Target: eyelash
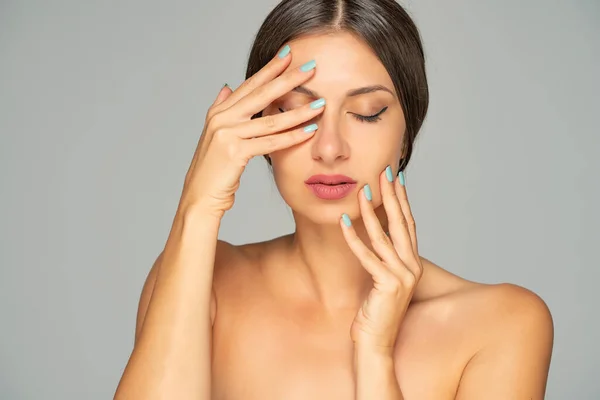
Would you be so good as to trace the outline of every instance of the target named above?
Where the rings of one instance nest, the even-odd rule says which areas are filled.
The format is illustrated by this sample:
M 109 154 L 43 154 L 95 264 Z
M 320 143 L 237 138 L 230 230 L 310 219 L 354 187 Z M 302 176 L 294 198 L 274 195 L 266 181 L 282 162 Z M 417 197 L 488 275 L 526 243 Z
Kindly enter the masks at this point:
M 378 116 L 380 115 L 387 110 L 388 106 L 385 106 L 384 108 L 377 113 L 373 115 L 367 116 L 365 116 L 357 114 L 353 114 L 354 117 L 361 122 L 374 123 L 382 119 Z M 281 108 L 278 109 L 282 112 L 286 111 Z
M 369 116 L 364 116 L 356 114 L 353 114 L 353 116 L 362 122 L 374 123 L 375 122 L 381 119 L 379 116 L 380 115 L 387 110 L 387 106 L 384 107 L 384 108 L 377 113 L 373 115 Z

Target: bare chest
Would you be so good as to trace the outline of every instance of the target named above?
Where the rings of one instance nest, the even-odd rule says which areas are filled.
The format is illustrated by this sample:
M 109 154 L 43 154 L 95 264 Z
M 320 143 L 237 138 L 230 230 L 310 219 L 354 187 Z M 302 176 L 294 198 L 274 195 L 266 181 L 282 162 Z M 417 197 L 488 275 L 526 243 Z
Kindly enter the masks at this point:
M 353 346 L 349 334 L 352 317 L 350 313 L 334 319 L 320 317 L 302 310 L 291 310 L 274 305 L 264 298 L 247 298 L 243 301 L 224 302 L 220 304 L 213 331 L 213 400 L 326 399 L 354 399 Z M 463 332 L 442 319 L 436 318 L 431 309 L 422 309 L 414 306 L 407 314 L 398 338 L 395 358 L 396 374 L 405 398 L 424 400 L 430 399 L 441 400 L 454 398 L 463 368 L 469 357 L 469 343 Z

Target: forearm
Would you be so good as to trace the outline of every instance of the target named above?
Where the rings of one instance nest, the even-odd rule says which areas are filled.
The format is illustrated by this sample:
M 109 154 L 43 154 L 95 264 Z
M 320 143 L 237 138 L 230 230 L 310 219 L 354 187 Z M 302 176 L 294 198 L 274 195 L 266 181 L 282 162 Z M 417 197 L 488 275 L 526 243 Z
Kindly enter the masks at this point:
M 208 400 L 210 396 L 211 362 L 211 342 L 210 299 L 216 248 L 220 219 L 206 215 L 196 209 L 176 216 L 163 253 L 163 259 L 157 274 L 156 282 L 141 331 L 116 393 L 115 399 L 142 398 L 146 399 L 167 398 Z
M 354 366 L 356 389 L 356 400 L 368 400 L 372 399 L 385 400 L 404 400 L 397 379 L 394 366 L 394 361 L 392 353 L 374 351 L 367 348 L 363 348 L 355 345 L 354 352 Z

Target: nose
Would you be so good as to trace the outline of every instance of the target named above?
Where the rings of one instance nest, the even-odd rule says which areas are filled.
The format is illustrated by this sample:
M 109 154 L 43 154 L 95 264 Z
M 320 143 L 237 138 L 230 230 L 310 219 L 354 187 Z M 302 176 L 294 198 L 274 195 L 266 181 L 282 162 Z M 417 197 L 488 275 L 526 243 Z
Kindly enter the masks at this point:
M 348 143 L 345 139 L 343 134 L 342 127 L 334 116 L 330 115 L 325 111 L 317 122 L 318 128 L 312 141 L 312 146 L 311 153 L 314 160 L 319 161 L 332 167 L 337 162 L 347 159 L 350 155 L 350 148 Z

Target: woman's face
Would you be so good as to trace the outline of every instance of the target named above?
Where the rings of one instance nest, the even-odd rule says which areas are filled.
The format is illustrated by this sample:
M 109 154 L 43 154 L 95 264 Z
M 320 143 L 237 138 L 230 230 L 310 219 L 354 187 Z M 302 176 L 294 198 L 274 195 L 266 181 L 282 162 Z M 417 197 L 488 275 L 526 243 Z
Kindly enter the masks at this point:
M 286 203 L 296 212 L 316 223 L 337 223 L 342 213 L 347 213 L 352 218 L 357 218 L 360 214 L 357 201 L 357 192 L 368 182 L 372 191 L 374 206 L 380 206 L 379 175 L 389 164 L 396 174 L 401 154 L 401 146 L 405 129 L 405 119 L 391 79 L 383 65 L 368 46 L 347 32 L 335 34 L 308 36 L 289 42 L 293 59 L 288 69 L 298 67 L 313 58 L 316 62 L 315 75 L 301 86 L 309 91 L 292 91 L 275 101 L 264 111 L 263 115 L 274 114 L 297 108 L 321 97 L 326 101 L 324 113 L 305 124 L 316 123 L 319 128 L 311 139 L 296 146 L 270 154 L 277 186 Z M 356 181 L 356 185 L 340 199 L 326 199 L 328 191 L 320 192 L 304 181 L 317 174 L 332 175 L 337 174 L 345 175 Z M 347 91 L 375 85 L 389 89 L 349 96 Z M 360 120 L 361 116 L 372 116 L 379 113 L 372 121 Z

